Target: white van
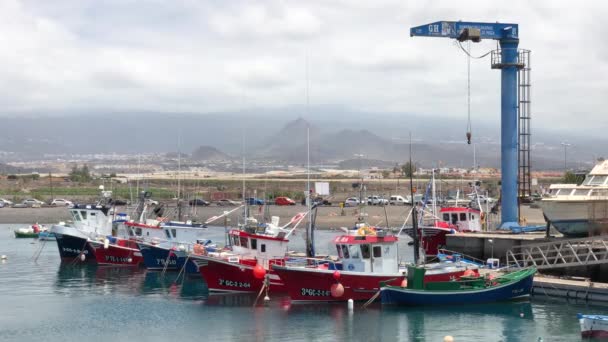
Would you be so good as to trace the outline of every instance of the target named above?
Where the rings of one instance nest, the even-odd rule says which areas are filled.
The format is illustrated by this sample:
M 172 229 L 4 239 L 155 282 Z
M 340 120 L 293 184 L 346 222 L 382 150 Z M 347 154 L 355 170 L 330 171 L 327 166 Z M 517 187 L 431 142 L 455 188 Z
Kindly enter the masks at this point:
M 403 197 L 399 195 L 394 195 L 396 196 L 390 196 L 389 203 L 391 205 L 403 205 L 410 204 L 410 202 Z

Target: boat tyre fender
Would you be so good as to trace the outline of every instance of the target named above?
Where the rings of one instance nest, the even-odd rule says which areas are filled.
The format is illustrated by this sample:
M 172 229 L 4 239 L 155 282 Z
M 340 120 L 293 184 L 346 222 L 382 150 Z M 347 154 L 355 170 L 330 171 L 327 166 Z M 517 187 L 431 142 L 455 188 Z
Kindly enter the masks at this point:
M 368 226 L 362 226 L 364 227 L 360 227 L 357 231 L 357 235 L 362 236 L 368 235 L 375 236 L 376 234 L 376 233 L 373 229 Z

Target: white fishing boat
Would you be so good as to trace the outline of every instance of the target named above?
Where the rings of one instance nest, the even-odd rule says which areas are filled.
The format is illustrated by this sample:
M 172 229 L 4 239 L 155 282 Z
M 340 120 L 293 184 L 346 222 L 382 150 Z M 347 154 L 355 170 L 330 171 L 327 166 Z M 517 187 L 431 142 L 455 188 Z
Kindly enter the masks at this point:
M 552 184 L 548 193 L 540 203 L 546 218 L 559 232 L 566 236 L 576 237 L 608 233 L 608 161 L 602 161 L 595 166 L 580 185 L 574 184 Z

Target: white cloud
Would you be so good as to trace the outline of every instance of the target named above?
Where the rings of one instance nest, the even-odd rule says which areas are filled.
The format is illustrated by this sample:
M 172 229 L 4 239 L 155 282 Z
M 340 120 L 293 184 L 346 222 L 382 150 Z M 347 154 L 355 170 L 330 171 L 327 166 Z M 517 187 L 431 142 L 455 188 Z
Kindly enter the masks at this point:
M 311 103 L 340 105 L 377 112 L 413 112 L 435 116 L 466 117 L 466 58 L 451 40 L 409 38 L 410 27 L 440 20 L 467 20 L 515 22 L 520 24 L 521 47 L 532 49 L 534 127 L 568 128 L 584 124 L 584 129 L 597 130 L 606 126 L 603 113 L 608 85 L 608 47 L 603 42 L 606 29 L 600 19 L 608 15 L 608 4 L 597 2 L 540 1 L 531 2 L 522 0 L 512 2 L 399 0 L 323 1 L 268 0 L 263 2 L 239 1 L 151 0 L 133 1 L 57 0 L 52 2 L 3 0 L 0 6 L 0 104 L 5 112 L 58 112 L 76 109 L 96 111 L 105 109 L 204 112 L 239 108 L 244 106 L 277 107 L 303 103 L 305 90 L 305 59 L 309 58 Z M 472 62 L 473 117 L 477 120 L 499 121 L 500 95 L 499 72 L 489 68 L 489 59 Z M 479 54 L 496 47 L 495 42 L 474 43 L 474 53 Z

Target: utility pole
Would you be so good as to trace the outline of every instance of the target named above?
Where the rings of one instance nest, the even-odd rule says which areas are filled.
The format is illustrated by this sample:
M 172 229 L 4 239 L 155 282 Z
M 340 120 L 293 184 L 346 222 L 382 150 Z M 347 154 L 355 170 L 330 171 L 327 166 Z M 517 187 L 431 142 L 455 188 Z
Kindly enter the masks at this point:
M 564 174 L 566 174 L 567 170 L 567 148 L 572 145 L 571 144 L 566 142 L 562 142 L 561 144 L 564 148 Z

